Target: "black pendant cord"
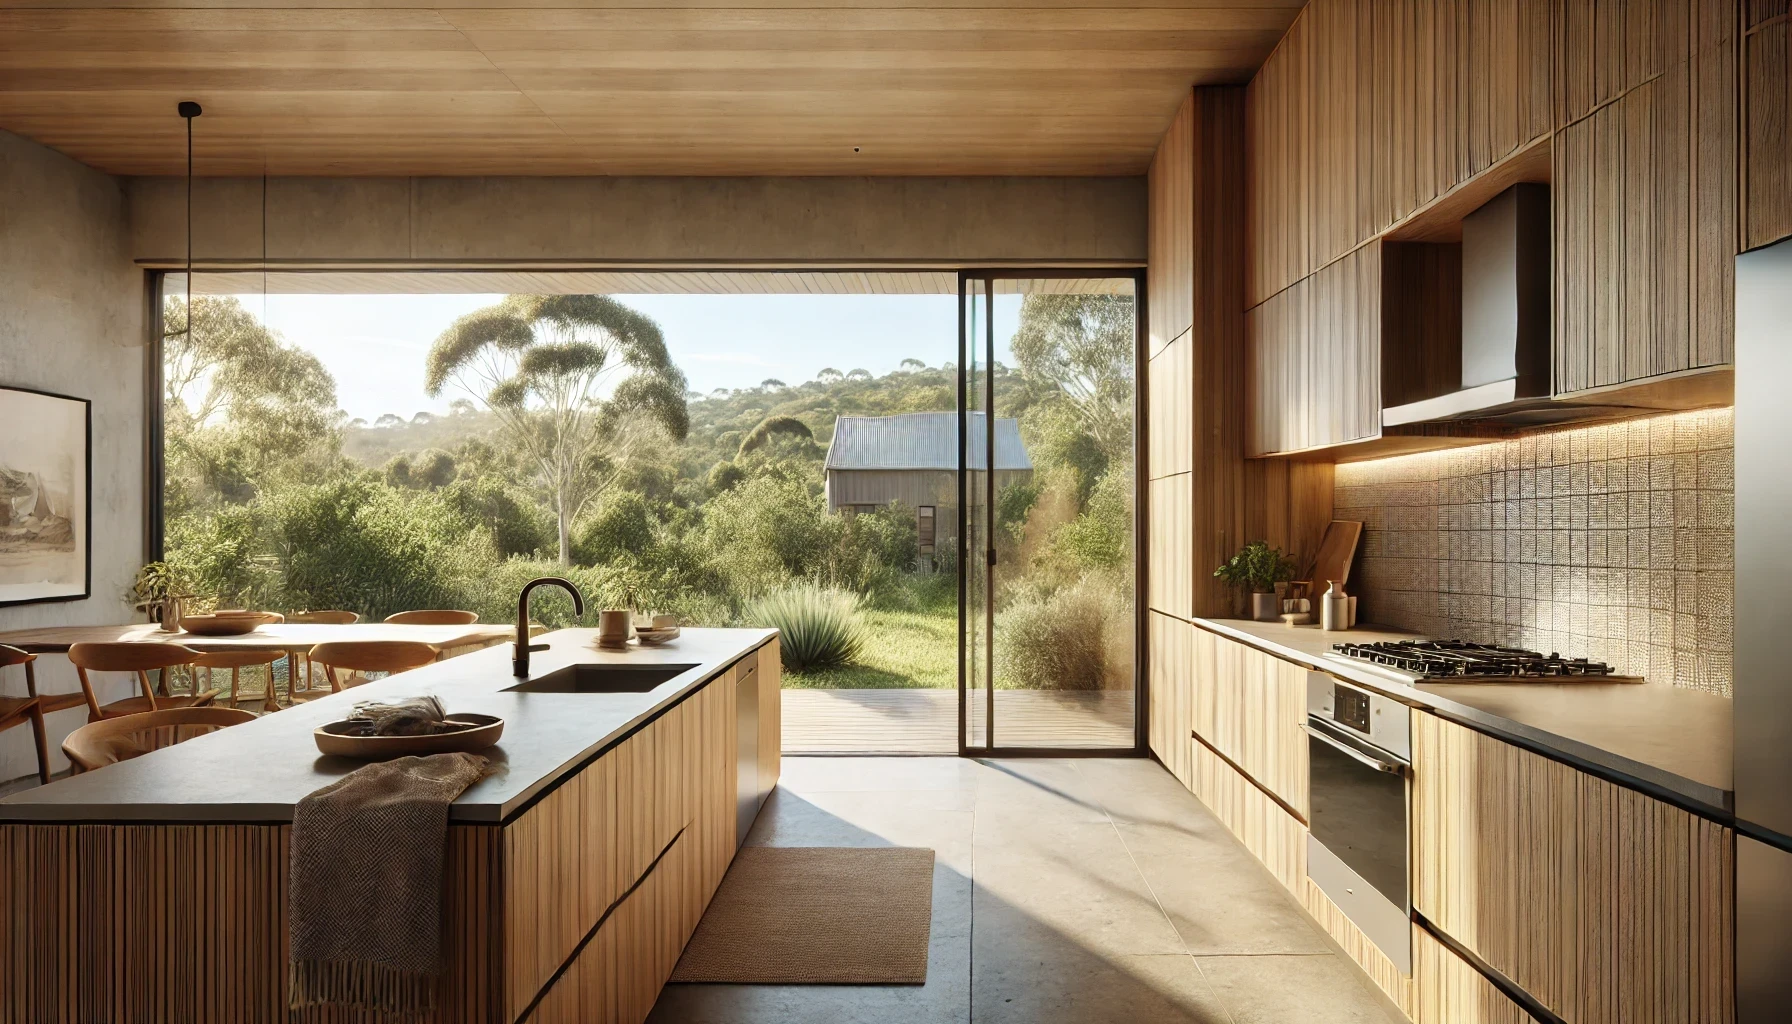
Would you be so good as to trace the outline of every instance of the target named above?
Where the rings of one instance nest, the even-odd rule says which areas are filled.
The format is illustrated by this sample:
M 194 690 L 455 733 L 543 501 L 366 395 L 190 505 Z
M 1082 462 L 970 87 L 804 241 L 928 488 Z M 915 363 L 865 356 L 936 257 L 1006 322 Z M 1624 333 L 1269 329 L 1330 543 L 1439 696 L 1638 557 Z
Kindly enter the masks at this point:
M 186 310 L 187 320 L 185 334 L 190 342 L 192 331 L 192 305 L 191 300 L 193 279 L 193 120 L 202 114 L 202 107 L 195 101 L 179 101 L 176 112 L 186 121 L 186 266 L 185 270 Z

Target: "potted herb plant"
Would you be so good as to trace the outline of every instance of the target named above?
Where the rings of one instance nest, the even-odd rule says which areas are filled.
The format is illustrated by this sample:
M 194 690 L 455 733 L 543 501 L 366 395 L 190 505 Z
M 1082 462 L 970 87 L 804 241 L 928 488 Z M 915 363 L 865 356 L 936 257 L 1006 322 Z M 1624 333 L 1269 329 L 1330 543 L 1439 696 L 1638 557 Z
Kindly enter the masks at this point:
M 149 614 L 167 631 L 179 631 L 182 614 L 182 602 L 188 595 L 184 575 L 175 567 L 164 561 L 146 563 L 136 575 L 129 595 L 136 608 Z
M 1248 588 L 1251 594 L 1251 616 L 1259 621 L 1277 621 L 1278 605 L 1275 589 L 1277 584 L 1292 580 L 1296 570 L 1293 559 L 1263 541 L 1255 541 L 1248 544 L 1226 562 L 1215 569 L 1213 575 L 1227 584 L 1242 589 Z

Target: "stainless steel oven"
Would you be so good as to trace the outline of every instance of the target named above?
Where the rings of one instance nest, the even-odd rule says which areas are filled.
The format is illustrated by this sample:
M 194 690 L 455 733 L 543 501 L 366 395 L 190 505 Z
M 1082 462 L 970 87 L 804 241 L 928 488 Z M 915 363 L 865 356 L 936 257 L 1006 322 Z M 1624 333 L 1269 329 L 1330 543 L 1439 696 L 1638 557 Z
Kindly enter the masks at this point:
M 1308 875 L 1363 932 L 1410 977 L 1411 973 L 1410 899 L 1408 865 L 1408 784 L 1411 771 L 1410 717 L 1406 705 L 1317 672 L 1309 672 L 1307 730 L 1310 760 L 1310 832 L 1308 840 Z

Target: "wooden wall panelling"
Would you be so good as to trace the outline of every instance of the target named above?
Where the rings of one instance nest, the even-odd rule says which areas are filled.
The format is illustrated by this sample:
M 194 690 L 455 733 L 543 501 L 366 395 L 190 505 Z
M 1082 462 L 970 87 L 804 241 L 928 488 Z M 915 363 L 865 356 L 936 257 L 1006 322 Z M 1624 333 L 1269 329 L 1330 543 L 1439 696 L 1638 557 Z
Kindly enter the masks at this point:
M 1202 743 L 1196 742 L 1191 745 L 1191 790 L 1297 899 L 1306 882 L 1305 827 Z
M 1646 796 L 1415 710 L 1413 807 L 1414 907 L 1431 922 L 1564 1019 L 1583 1024 L 1728 1021 L 1733 1018 L 1733 831 Z M 1518 837 L 1510 844 L 1488 844 L 1487 835 Z
M 1303 906 L 1319 925 L 1396 1005 L 1410 1018 L 1414 1018 L 1414 978 L 1408 976 L 1352 922 L 1309 877 L 1297 893 Z M 1464 1021 L 1451 1020 L 1446 1024 L 1470 1024 Z
M 1534 1018 L 1423 927 L 1415 924 L 1412 930 L 1414 976 L 1412 980 L 1413 1000 L 1408 1014 L 1415 1024 L 1538 1024 Z
M 781 774 L 781 654 L 780 639 L 774 638 L 756 652 L 759 686 L 759 705 L 758 766 L 760 792 L 767 795 L 776 786 Z
M 1749 28 L 1743 42 L 1744 144 L 1744 248 L 1755 248 L 1792 235 L 1792 20 L 1781 0 L 1750 5 Z
M 1149 614 L 1149 682 L 1151 697 L 1149 708 L 1148 737 L 1150 749 L 1171 773 L 1186 787 L 1191 783 L 1191 743 L 1193 684 L 1193 645 L 1197 629 L 1189 623 L 1152 610 Z
M 1193 341 L 1186 330 L 1150 360 L 1147 373 L 1149 439 L 1147 454 L 1147 479 L 1155 480 L 1176 474 L 1188 474 L 1192 468 L 1193 420 L 1196 398 L 1193 389 Z M 1218 400 L 1220 396 L 1203 396 L 1204 401 Z

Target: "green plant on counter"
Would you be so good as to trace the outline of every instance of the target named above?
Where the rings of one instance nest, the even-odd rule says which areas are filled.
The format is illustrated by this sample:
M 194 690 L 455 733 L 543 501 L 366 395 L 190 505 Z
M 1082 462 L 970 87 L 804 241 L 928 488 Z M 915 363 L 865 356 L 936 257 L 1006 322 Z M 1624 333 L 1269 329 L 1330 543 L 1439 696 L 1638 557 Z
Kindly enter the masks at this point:
M 1246 588 L 1255 593 L 1265 593 L 1274 591 L 1276 584 L 1292 580 L 1296 571 L 1294 560 L 1264 541 L 1256 541 L 1248 544 L 1225 563 L 1215 569 L 1213 575 L 1230 586 Z
M 841 667 L 856 662 L 864 646 L 864 631 L 859 614 L 860 598 L 855 594 L 801 584 L 764 596 L 753 604 L 744 617 L 748 624 L 778 628 L 780 632 L 781 661 L 786 671 L 799 672 Z

